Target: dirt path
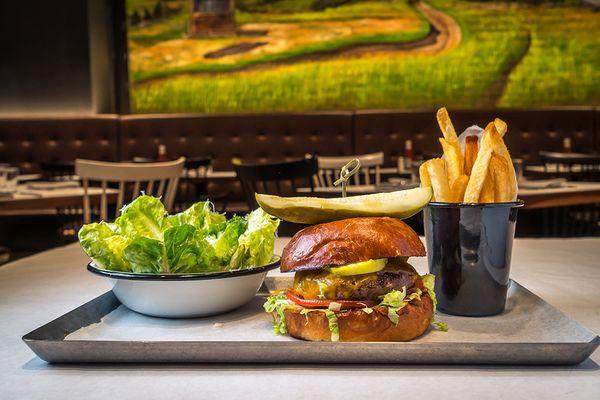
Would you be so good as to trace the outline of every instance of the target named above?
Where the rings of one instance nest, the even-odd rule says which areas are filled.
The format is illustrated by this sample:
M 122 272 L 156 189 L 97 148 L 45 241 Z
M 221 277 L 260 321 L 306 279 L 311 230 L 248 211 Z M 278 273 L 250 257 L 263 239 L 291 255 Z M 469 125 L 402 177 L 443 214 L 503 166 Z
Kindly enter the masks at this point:
M 303 61 L 321 61 L 343 57 L 382 53 L 407 54 L 438 54 L 450 51 L 458 46 L 462 38 L 460 26 L 454 19 L 440 11 L 420 1 L 414 4 L 415 8 L 421 12 L 431 26 L 430 33 L 422 39 L 414 41 L 388 44 L 361 44 L 349 46 L 341 49 L 335 49 L 288 58 L 284 60 L 267 62 L 221 71 L 199 71 L 185 72 L 164 77 L 150 78 L 139 81 L 133 84 L 134 87 L 142 87 L 146 84 L 171 78 L 180 75 L 194 75 L 198 74 L 209 75 L 225 74 L 234 72 L 266 69 L 275 66 L 297 63 Z
M 496 107 L 505 91 L 510 76 L 516 67 L 520 64 L 524 57 L 528 54 L 531 43 L 531 32 L 527 32 L 527 39 L 525 47 L 519 56 L 508 64 L 502 73 L 501 77 L 490 86 L 487 89 L 482 98 L 482 107 Z
M 353 48 L 348 48 L 338 51 L 336 55 L 354 55 L 371 54 L 377 52 L 394 52 L 404 54 L 437 54 L 449 51 L 457 47 L 461 40 L 461 33 L 460 26 L 451 17 L 432 7 L 422 2 L 415 3 L 415 8 L 421 12 L 429 22 L 431 26 L 431 31 L 427 37 L 417 41 L 392 44 L 384 44 L 364 45 Z

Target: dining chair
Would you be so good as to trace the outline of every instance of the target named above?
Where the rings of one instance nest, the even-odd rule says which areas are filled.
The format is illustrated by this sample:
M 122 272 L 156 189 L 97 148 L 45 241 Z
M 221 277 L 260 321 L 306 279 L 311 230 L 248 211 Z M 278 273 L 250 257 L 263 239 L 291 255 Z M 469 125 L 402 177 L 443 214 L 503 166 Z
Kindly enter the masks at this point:
M 332 187 L 334 182 L 338 179 L 340 170 L 343 166 L 353 159 L 359 159 L 361 166 L 361 170 L 353 176 L 353 180 L 349 180 L 349 184 L 360 185 L 369 185 L 373 184 L 378 185 L 381 183 L 381 174 L 380 169 L 384 162 L 384 152 L 378 152 L 368 154 L 332 157 L 322 156 L 317 156 L 318 164 L 318 172 L 313 179 L 316 187 Z M 371 175 L 374 174 L 374 183 L 371 183 Z
M 543 235 L 561 237 L 596 236 L 600 233 L 600 203 L 592 203 L 545 209 L 543 218 L 544 222 Z M 568 153 L 539 151 L 539 155 L 544 165 L 544 173 L 549 176 L 563 177 L 570 181 L 581 181 L 596 182 L 600 181 L 600 154 L 594 153 Z
M 556 166 L 556 174 L 563 176 L 572 181 L 600 181 L 600 154 L 596 153 L 565 153 L 540 151 L 539 154 L 541 160 L 544 165 L 544 172 L 547 174 L 552 173 L 551 165 Z
M 240 181 L 245 198 L 248 205 L 251 210 L 258 207 L 254 195 L 260 193 L 274 194 L 283 196 L 296 194 L 296 189 L 301 186 L 310 187 L 310 193 L 314 192 L 313 176 L 318 172 L 318 166 L 315 158 L 310 156 L 300 160 L 280 163 L 256 164 L 244 164 L 234 161 L 233 165 L 238 179 Z
M 90 183 L 99 183 L 101 188 L 100 201 L 100 220 L 108 220 L 108 200 L 107 191 L 111 185 L 118 186 L 115 217 L 119 214 L 125 200 L 136 198 L 142 190 L 147 195 L 162 197 L 167 211 L 171 211 L 174 201 L 178 184 L 185 162 L 185 156 L 174 161 L 150 163 L 114 162 L 107 162 L 79 159 L 75 160 L 75 174 L 81 178 L 84 191 L 84 223 L 89 223 L 91 219 L 90 199 L 89 192 Z

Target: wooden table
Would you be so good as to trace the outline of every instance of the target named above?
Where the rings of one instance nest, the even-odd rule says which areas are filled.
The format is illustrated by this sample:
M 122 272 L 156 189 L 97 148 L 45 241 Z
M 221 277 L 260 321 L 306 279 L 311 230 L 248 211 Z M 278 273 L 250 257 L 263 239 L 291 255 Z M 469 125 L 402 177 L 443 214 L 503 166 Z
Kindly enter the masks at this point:
M 0 396 L 3 400 L 18 399 L 40 399 L 44 400 L 82 398 L 87 400 L 126 399 L 252 399 L 264 400 L 292 398 L 355 399 L 375 397 L 379 400 L 397 399 L 406 393 L 449 400 L 492 399 L 528 400 L 541 399 L 573 399 L 578 400 L 600 398 L 600 350 L 595 352 L 590 359 L 577 366 L 394 365 L 326 364 L 287 365 L 275 364 L 127 364 L 50 365 L 35 356 L 21 340 L 21 336 L 111 289 L 108 283 L 87 271 L 85 266 L 89 260 L 77 243 L 69 246 L 47 251 L 0 267 Z M 600 286 L 600 270 L 598 263 L 600 239 L 514 239 L 511 277 L 570 317 L 577 320 L 593 332 L 600 333 L 600 298 L 597 294 Z M 427 272 L 427 257 L 413 257 L 409 262 L 421 273 Z M 288 238 L 281 238 L 276 241 L 276 254 L 280 254 Z M 155 318 L 152 323 L 160 325 L 160 318 Z M 269 324 L 263 329 L 272 330 Z
M 27 193 L 18 192 L 12 197 L 0 197 L 0 213 L 12 213 L 35 210 L 44 210 L 71 207 L 82 206 L 84 193 L 83 188 L 79 187 L 75 188 L 36 191 L 28 190 Z M 101 188 L 92 187 L 88 189 L 91 204 L 100 204 Z M 114 189 L 107 189 L 107 201 L 110 203 L 116 203 L 118 190 Z
M 567 182 L 564 186 L 555 188 L 533 189 L 520 189 L 517 197 L 525 202 L 525 208 L 530 209 L 534 209 L 566 206 L 588 204 L 600 203 L 600 182 Z M 362 195 L 395 190 L 399 190 L 408 189 L 405 187 L 395 187 L 392 185 L 387 185 L 380 187 L 373 185 L 356 185 L 352 186 L 348 186 L 347 191 L 348 195 Z M 314 188 L 314 195 L 325 197 L 337 197 L 341 196 L 341 188 L 337 187 Z M 298 192 L 304 194 L 310 194 L 310 188 L 299 188 Z
M 525 202 L 525 208 L 530 209 L 535 209 L 599 203 L 600 203 L 600 182 L 568 182 L 562 187 L 538 189 L 519 189 L 518 197 Z

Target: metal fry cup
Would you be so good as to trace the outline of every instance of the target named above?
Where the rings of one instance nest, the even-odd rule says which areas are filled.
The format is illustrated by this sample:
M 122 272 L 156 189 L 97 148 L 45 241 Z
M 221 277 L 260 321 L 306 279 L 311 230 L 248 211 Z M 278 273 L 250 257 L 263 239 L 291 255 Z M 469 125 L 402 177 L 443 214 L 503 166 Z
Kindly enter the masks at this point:
M 437 308 L 444 313 L 465 316 L 488 316 L 502 313 L 505 308 L 509 277 L 512 249 L 518 210 L 524 204 L 521 200 L 516 202 L 476 204 L 431 203 L 423 210 L 428 262 L 430 272 L 435 275 L 435 291 L 438 302 Z

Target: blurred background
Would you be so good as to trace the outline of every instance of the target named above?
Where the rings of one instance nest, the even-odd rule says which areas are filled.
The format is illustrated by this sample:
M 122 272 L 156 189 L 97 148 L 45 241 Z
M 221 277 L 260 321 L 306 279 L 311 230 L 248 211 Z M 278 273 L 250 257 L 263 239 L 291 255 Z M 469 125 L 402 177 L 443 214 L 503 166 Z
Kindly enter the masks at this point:
M 423 159 L 441 155 L 435 110 L 447 106 L 458 133 L 475 124 L 483 127 L 497 116 L 510 126 L 505 138 L 519 176 L 519 196 L 527 204 L 519 215 L 518 236 L 548 237 L 599 236 L 600 230 L 600 2 L 596 0 L 524 0 L 520 1 L 422 0 L 68 0 L 3 2 L 0 6 L 0 243 L 6 261 L 76 240 L 76 233 L 86 216 L 85 197 L 91 219 L 114 218 L 124 194 L 158 191 L 148 175 L 138 172 L 147 185 L 125 185 L 117 170 L 113 183 L 100 177 L 90 184 L 97 192 L 85 190 L 75 159 L 147 166 L 186 157 L 173 192 L 173 210 L 210 197 L 221 212 L 243 213 L 255 206 L 250 191 L 339 197 L 327 177 L 352 157 L 361 156 L 364 172 L 351 195 L 411 188 L 419 184 L 415 171 Z M 408 222 L 422 233 L 420 214 Z M 299 227 L 283 226 L 283 233 L 293 233 Z

